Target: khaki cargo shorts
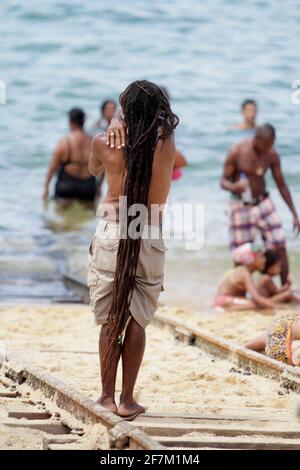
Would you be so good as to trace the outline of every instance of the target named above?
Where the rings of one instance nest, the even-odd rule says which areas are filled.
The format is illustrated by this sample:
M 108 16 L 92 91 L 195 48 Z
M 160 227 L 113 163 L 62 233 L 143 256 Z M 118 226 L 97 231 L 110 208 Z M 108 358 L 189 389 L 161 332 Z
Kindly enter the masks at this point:
M 106 221 L 103 219 L 99 223 L 91 244 L 89 252 L 89 265 L 87 281 L 90 292 L 90 305 L 95 317 L 95 324 L 102 325 L 106 323 L 112 300 L 112 293 L 116 264 L 120 233 L 120 226 L 117 222 Z M 161 230 L 155 226 L 147 225 L 144 229 L 145 233 L 149 233 L 150 238 L 142 238 L 141 243 L 134 288 L 130 306 L 130 312 L 134 319 L 145 329 L 153 317 L 157 306 L 159 295 L 163 288 L 164 266 L 166 248 L 162 237 Z

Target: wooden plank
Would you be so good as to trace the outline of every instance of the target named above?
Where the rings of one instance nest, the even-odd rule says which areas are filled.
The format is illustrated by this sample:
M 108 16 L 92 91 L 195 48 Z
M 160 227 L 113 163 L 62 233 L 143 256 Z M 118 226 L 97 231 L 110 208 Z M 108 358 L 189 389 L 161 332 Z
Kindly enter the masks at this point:
M 43 420 L 48 419 L 52 416 L 47 412 L 42 410 L 35 410 L 32 406 L 32 410 L 25 408 L 16 409 L 12 408 L 8 410 L 8 417 L 11 418 L 21 419 L 34 420 Z
M 6 387 L 7 388 L 9 388 L 14 387 L 15 389 L 15 386 L 12 381 L 8 379 L 5 377 L 0 377 L 0 383 Z
M 65 434 L 69 433 L 69 429 L 61 423 L 53 421 L 39 420 L 32 420 L 8 418 L 8 419 L 0 421 L 0 424 L 8 427 L 17 428 L 35 429 L 46 432 L 52 434 Z
M 222 422 L 227 421 L 231 422 L 236 421 L 248 421 L 278 423 L 287 423 L 291 421 L 288 419 L 283 419 L 275 418 L 274 415 L 266 416 L 259 416 L 219 414 L 207 413 L 209 414 L 200 414 L 196 415 L 192 414 L 166 413 L 146 413 L 137 417 L 134 421 L 135 424 L 141 421 L 152 422 L 163 419 L 169 422 L 177 422 L 175 421 L 184 422 L 194 422 L 196 423 L 206 421 L 218 421 Z M 261 408 L 256 410 L 261 413 Z M 272 411 L 274 412 L 273 408 L 270 412 Z
M 67 443 L 65 444 L 49 444 L 47 450 L 58 451 L 62 450 L 64 451 L 68 451 L 68 450 L 72 451 L 77 450 L 82 450 L 82 447 L 80 447 L 76 448 L 76 443 Z M 85 448 L 85 450 L 89 450 L 88 448 Z M 89 449 L 91 450 L 93 449 Z
M 50 444 L 68 444 L 76 442 L 79 440 L 79 436 L 70 435 L 70 434 L 68 435 L 63 435 L 49 436 L 51 437 L 45 436 L 43 438 L 43 450 L 48 450 Z
M 146 423 L 140 422 L 135 425 L 151 436 L 164 436 L 177 437 L 192 433 L 206 434 L 206 433 L 218 436 L 236 437 L 237 436 L 251 436 L 258 435 L 274 437 L 278 437 L 296 439 L 296 438 L 300 439 L 300 427 L 298 426 L 297 430 L 294 429 L 284 430 L 280 428 L 267 428 L 254 426 L 250 427 L 246 427 L 239 424 L 231 426 L 225 425 L 182 424 L 173 424 L 161 422 L 159 423 Z
M 158 436 L 153 437 L 160 442 L 163 446 L 174 448 L 180 448 L 201 449 L 205 447 L 228 449 L 238 449 L 271 450 L 300 450 L 300 440 L 268 438 L 266 439 L 258 439 L 246 437 L 244 439 L 229 437 L 204 437 L 202 438 L 186 436 L 185 438 L 169 437 L 163 437 Z
M 20 396 L 19 392 L 15 391 L 5 390 L 7 391 L 2 390 L 1 392 L 0 390 L 0 398 L 18 398 L 16 397 Z
M 18 383 L 24 383 L 33 390 L 37 390 L 55 405 L 59 408 L 64 410 L 80 421 L 85 424 L 94 424 L 98 423 L 102 424 L 109 430 L 118 430 L 122 435 L 122 439 L 115 439 L 116 445 L 121 446 L 121 442 L 129 443 L 129 448 L 143 450 L 159 449 L 162 447 L 150 437 L 137 428 L 131 423 L 124 421 L 124 420 L 63 382 L 54 376 L 34 366 L 30 365 L 14 354 L 0 354 L 0 367 L 2 367 L 8 377 Z M 61 430 L 57 434 L 62 434 L 65 432 Z M 27 420 L 15 420 L 24 422 Z M 31 422 L 36 424 L 36 421 Z

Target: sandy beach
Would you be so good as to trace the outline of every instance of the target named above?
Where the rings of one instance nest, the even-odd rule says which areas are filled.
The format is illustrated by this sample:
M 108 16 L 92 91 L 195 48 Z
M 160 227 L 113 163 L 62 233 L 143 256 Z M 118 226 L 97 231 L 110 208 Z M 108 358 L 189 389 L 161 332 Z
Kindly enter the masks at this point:
M 215 312 L 211 309 L 210 313 L 200 312 L 194 312 L 180 308 L 170 308 L 165 306 L 161 306 L 160 311 L 182 322 L 186 322 L 195 327 L 207 330 L 216 335 L 235 342 L 242 344 L 254 338 L 264 332 L 274 317 L 283 313 L 297 313 L 297 309 L 289 305 L 282 305 L 273 313 L 262 313 L 258 311 L 224 312 L 221 313 Z
M 255 415 L 258 411 L 264 415 L 293 417 L 296 395 L 280 388 L 279 384 L 263 377 L 238 373 L 229 362 L 217 359 L 195 348 L 178 343 L 168 331 L 150 325 L 147 331 L 147 346 L 135 393 L 136 399 L 145 406 L 149 412 L 162 412 L 195 413 L 207 412 Z M 32 363 L 43 368 L 93 399 L 97 398 L 100 390 L 97 347 L 98 347 L 98 329 L 93 322 L 93 317 L 88 307 L 72 305 L 50 305 L 52 306 L 0 307 L 0 322 L 1 340 L 5 341 L 8 348 Z M 229 333 L 222 336 L 244 340 L 263 329 L 270 318 L 257 314 L 257 318 L 245 315 L 231 313 L 226 315 L 197 319 L 198 326 L 202 325 L 219 335 L 226 324 Z M 170 310 L 170 314 L 182 319 L 192 315 L 181 311 Z M 120 390 L 120 373 L 117 382 L 117 394 Z M 161 308 L 166 313 L 167 307 Z

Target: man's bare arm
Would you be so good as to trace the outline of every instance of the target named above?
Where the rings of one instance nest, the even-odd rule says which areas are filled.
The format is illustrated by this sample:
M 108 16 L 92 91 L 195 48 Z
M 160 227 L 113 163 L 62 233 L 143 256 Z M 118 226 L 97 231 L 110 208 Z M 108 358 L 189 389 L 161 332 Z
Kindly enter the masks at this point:
M 232 179 L 235 173 L 236 159 L 238 154 L 238 150 L 235 145 L 229 152 L 225 161 L 223 174 L 221 180 L 221 188 L 240 195 L 245 191 L 247 182 L 241 181 L 233 182 Z
M 104 169 L 103 160 L 102 161 L 103 155 L 103 154 L 106 149 L 105 143 L 100 139 L 102 138 L 98 135 L 92 139 L 91 150 L 91 152 L 89 157 L 89 161 L 88 168 L 90 173 L 95 176 L 98 176 L 103 173 Z
M 292 198 L 291 194 L 283 176 L 281 167 L 280 158 L 277 152 L 274 151 L 271 169 L 272 171 L 273 177 L 276 183 L 282 197 L 286 203 L 293 215 L 293 221 L 294 229 L 299 235 L 300 231 L 300 223 L 296 209 L 294 204 Z

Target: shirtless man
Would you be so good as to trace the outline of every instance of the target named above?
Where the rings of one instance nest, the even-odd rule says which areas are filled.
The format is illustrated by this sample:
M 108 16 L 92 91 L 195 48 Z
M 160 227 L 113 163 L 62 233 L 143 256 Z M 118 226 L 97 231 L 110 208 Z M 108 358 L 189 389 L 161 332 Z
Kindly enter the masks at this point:
M 173 133 L 179 119 L 172 113 L 168 100 L 157 85 L 147 81 L 135 81 L 120 96 L 120 103 L 124 119 L 122 123 L 114 120 L 105 137 L 97 136 L 93 139 L 89 168 L 92 174 L 97 175 L 104 170 L 107 178 L 108 190 L 103 206 L 103 218 L 99 223 L 90 248 L 90 259 L 88 275 L 88 283 L 90 290 L 91 308 L 95 315 L 96 324 L 103 325 L 100 334 L 99 346 L 102 392 L 98 402 L 105 407 L 127 420 L 133 419 L 146 410 L 134 400 L 133 393 L 145 346 L 145 329 L 154 315 L 163 280 L 165 246 L 161 235 L 160 220 L 156 218 L 152 219 L 151 209 L 165 204 L 168 195 L 175 158 L 175 149 Z M 139 226 L 140 234 L 137 238 L 131 237 L 130 225 L 137 219 L 120 206 L 120 198 L 127 197 L 128 210 L 136 203 L 145 208 L 145 217 Z M 115 401 L 115 386 L 117 367 L 122 356 L 123 380 L 119 407 Z
M 241 110 L 243 118 L 243 121 L 239 124 L 235 125 L 234 128 L 237 129 L 244 131 L 250 130 L 254 130 L 256 126 L 257 105 L 255 101 L 251 99 L 247 99 L 242 102 L 241 106 Z
M 266 189 L 265 174 L 270 169 L 282 197 L 292 213 L 294 230 L 299 234 L 300 230 L 300 222 L 289 190 L 282 174 L 280 158 L 274 147 L 275 133 L 273 126 L 266 124 L 257 128 L 253 138 L 242 142 L 234 146 L 230 151 L 225 162 L 223 175 L 221 179 L 221 187 L 231 192 L 230 212 L 230 246 L 232 250 L 247 242 L 254 242 L 257 232 L 261 233 L 266 249 L 275 249 L 279 251 L 282 264 L 281 279 L 283 286 L 287 281 L 289 272 L 285 238 L 279 216 L 273 203 Z M 250 184 L 251 200 L 247 203 L 242 200 L 243 194 L 247 189 Z M 248 179 L 241 179 L 242 174 L 246 175 Z

